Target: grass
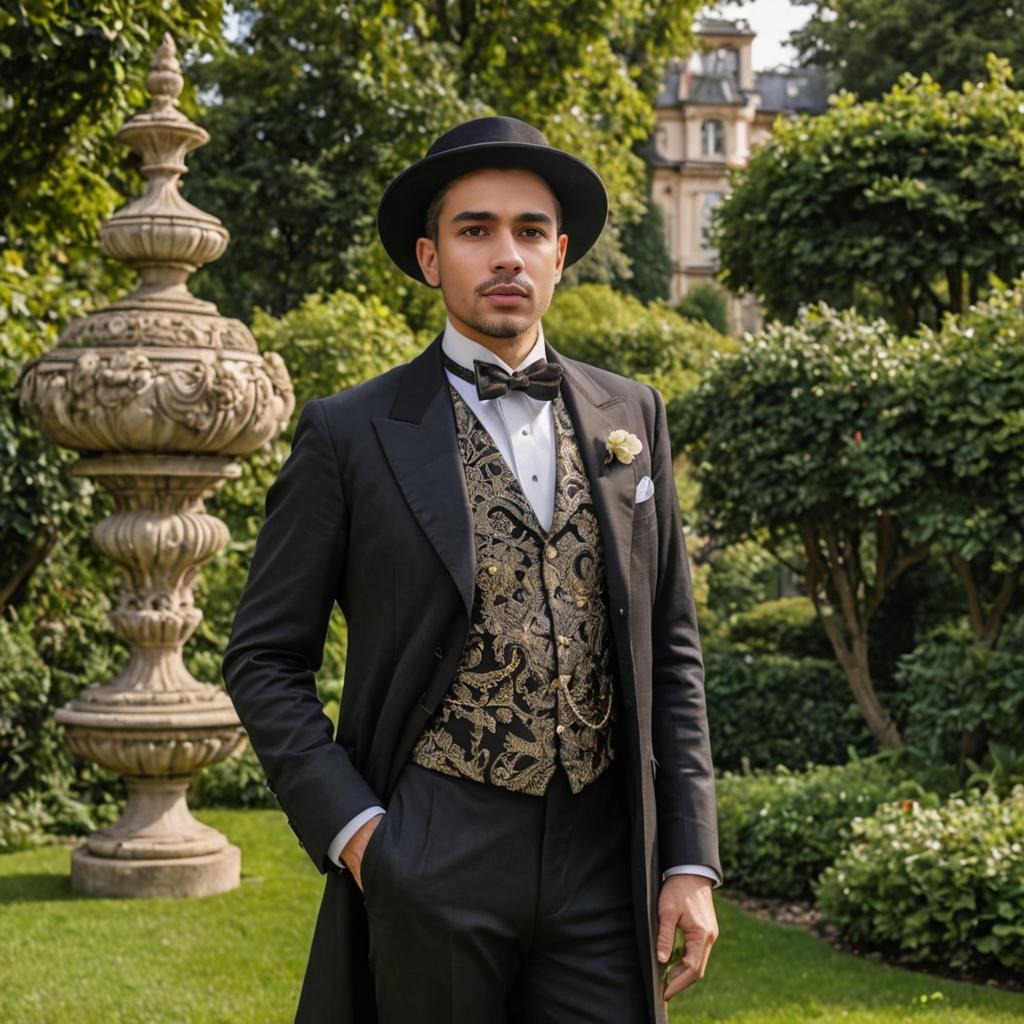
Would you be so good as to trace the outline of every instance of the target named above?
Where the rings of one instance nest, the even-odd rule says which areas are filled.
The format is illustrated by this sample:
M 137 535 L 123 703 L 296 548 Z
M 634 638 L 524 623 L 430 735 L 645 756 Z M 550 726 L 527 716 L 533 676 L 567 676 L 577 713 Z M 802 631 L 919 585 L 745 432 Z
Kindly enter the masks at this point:
M 323 883 L 278 811 L 203 811 L 196 816 L 223 831 L 243 849 L 243 882 L 236 892 L 197 900 L 119 901 L 75 896 L 69 889 L 70 849 L 59 845 L 0 857 L 0 1020 L 26 1024 L 74 1022 L 78 1024 L 215 1024 L 273 1024 L 292 1020 Z M 672 1024 L 793 1024 L 806 1021 L 888 1024 L 917 1020 L 956 1024 L 1024 1022 L 1024 996 L 935 979 L 839 953 L 801 930 L 752 918 L 715 894 L 721 933 L 704 978 L 672 1001 Z

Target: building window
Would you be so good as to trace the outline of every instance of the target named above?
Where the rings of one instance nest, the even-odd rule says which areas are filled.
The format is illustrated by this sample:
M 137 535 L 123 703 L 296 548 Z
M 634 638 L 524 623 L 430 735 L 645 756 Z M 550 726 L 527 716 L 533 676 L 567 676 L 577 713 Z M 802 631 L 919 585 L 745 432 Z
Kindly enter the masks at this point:
M 665 125 L 658 125 L 655 131 L 654 148 L 656 157 L 668 158 L 668 133 Z
M 739 51 L 734 47 L 720 47 L 710 52 L 704 62 L 706 74 L 738 77 L 740 68 Z
M 713 212 L 723 199 L 725 194 L 719 192 L 708 192 L 703 194 L 701 204 L 700 228 L 701 232 L 701 246 L 704 253 L 711 258 L 717 257 L 717 248 L 709 241 L 708 234 L 712 224 L 712 218 Z
M 725 156 L 725 126 L 723 121 L 716 119 L 704 120 L 701 127 L 702 147 L 702 156 Z

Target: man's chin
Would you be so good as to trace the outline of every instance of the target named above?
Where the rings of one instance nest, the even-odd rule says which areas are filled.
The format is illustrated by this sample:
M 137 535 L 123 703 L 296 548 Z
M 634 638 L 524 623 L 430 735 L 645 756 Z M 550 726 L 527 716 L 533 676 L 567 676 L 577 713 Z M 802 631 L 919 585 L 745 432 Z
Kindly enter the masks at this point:
M 510 339 L 518 337 L 525 333 L 535 323 L 536 319 L 520 316 L 506 316 L 502 317 L 480 317 L 468 322 L 471 327 L 482 334 L 497 339 Z

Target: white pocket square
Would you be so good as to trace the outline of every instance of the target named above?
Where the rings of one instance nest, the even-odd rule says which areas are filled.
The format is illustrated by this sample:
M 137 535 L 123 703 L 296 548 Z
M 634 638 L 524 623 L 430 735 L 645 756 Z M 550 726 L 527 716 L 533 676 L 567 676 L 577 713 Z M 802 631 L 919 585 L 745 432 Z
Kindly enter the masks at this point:
M 651 478 L 645 475 L 639 482 L 636 488 L 635 497 L 635 503 L 641 503 L 651 498 L 654 493 L 654 486 Z

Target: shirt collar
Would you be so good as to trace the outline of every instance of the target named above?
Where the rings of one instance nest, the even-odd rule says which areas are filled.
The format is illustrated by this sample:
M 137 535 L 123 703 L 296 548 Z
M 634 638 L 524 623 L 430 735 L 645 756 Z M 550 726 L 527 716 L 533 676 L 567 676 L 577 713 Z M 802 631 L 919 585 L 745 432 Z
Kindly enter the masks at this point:
M 449 318 L 446 323 L 442 344 L 442 349 L 452 360 L 471 370 L 475 359 L 496 364 L 511 373 L 515 369 L 493 352 L 477 342 L 467 337 L 456 329 Z M 524 368 L 537 359 L 547 358 L 542 324 L 538 320 L 537 327 L 537 337 L 533 347 L 520 364 L 520 368 Z

